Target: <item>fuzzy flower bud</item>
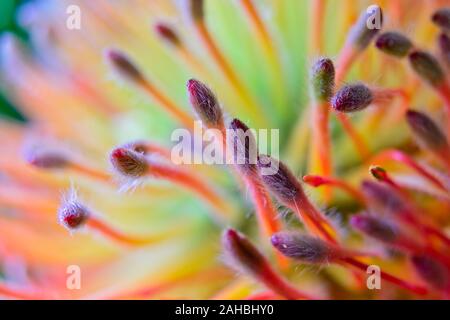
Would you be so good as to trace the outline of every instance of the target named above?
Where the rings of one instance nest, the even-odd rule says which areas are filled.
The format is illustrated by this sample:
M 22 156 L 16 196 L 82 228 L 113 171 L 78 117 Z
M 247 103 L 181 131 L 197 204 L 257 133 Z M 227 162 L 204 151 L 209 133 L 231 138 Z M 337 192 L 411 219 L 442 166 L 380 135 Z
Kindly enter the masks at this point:
M 446 33 L 442 33 L 439 35 L 438 42 L 443 61 L 450 67 L 450 38 Z
M 333 108 L 337 111 L 347 113 L 359 111 L 364 109 L 370 105 L 374 101 L 374 96 L 370 88 L 363 84 L 353 84 L 351 85 L 347 85 L 340 89 L 332 99 L 331 103 Z
M 121 175 L 128 178 L 138 178 L 143 176 L 148 170 L 148 164 L 144 155 L 141 153 L 125 148 L 117 148 L 111 152 L 110 159 L 111 163 L 116 171 Z
M 448 144 L 447 139 L 445 135 L 434 121 L 429 117 L 426 114 L 416 111 L 409 110 L 406 115 L 407 121 L 415 137 L 417 137 L 424 146 L 433 150 L 439 150 L 443 148 L 448 148 Z
M 140 70 L 137 67 L 124 53 L 118 50 L 114 49 L 109 49 L 106 53 L 106 57 L 115 71 L 120 75 L 126 79 L 131 81 L 138 82 L 143 81 L 144 77 Z
M 174 46 L 178 46 L 182 43 L 179 37 L 173 28 L 167 24 L 163 23 L 157 23 L 154 27 L 154 29 L 157 35 L 162 39 L 168 43 Z
M 444 8 L 435 12 L 432 17 L 432 20 L 436 25 L 445 30 L 450 31 L 450 8 Z
M 222 243 L 225 255 L 235 267 L 241 268 L 245 271 L 255 275 L 259 275 L 265 267 L 267 263 L 265 258 L 253 244 L 242 234 L 232 229 L 227 229 L 222 236 Z
M 302 187 L 298 180 L 286 165 L 281 162 L 274 159 L 269 156 L 265 155 L 260 155 L 258 161 L 258 166 L 261 168 L 271 164 L 274 160 L 277 163 L 278 169 L 275 174 L 267 175 L 261 175 L 262 181 L 266 186 L 274 195 L 280 202 L 287 206 L 291 205 L 298 195 L 303 193 Z
M 38 151 L 34 150 L 26 153 L 25 155 L 25 159 L 27 163 L 35 167 L 42 169 L 59 169 L 67 167 L 69 164 L 69 162 L 65 156 L 59 153 L 48 151 Z
M 316 62 L 313 66 L 311 74 L 311 80 L 313 93 L 315 98 L 319 101 L 329 101 L 333 95 L 335 82 L 335 69 L 333 63 L 330 59 L 326 58 L 322 58 Z
M 373 238 L 386 243 L 393 243 L 397 238 L 398 233 L 395 226 L 379 218 L 371 216 L 365 215 L 356 215 L 351 217 L 350 222 L 351 226 L 355 229 Z
M 367 181 L 362 182 L 362 190 L 367 199 L 373 204 L 385 210 L 387 210 L 393 213 L 397 213 L 401 212 L 406 209 L 406 205 L 399 195 L 391 188 L 383 184 L 377 182 Z
M 204 0 L 188 0 L 189 2 L 189 7 L 192 18 L 196 21 L 201 20 L 204 18 Z
M 421 278 L 433 287 L 439 290 L 450 290 L 450 273 L 448 269 L 443 265 L 439 262 L 425 255 L 416 255 L 411 258 L 411 261 L 416 271 Z
M 207 86 L 199 81 L 194 79 L 190 79 L 187 83 L 187 88 L 190 102 L 196 113 L 202 122 L 208 127 L 213 127 L 215 128 L 223 126 L 223 116 L 222 111 L 215 95 Z
M 229 146 L 232 153 L 234 164 L 245 174 L 256 174 L 257 169 L 258 155 L 258 151 L 256 141 L 253 133 L 244 123 L 237 119 L 233 119 L 229 126 L 229 133 L 227 136 Z
M 434 87 L 441 85 L 445 79 L 445 74 L 441 66 L 438 61 L 434 56 L 427 52 L 423 51 L 414 51 L 409 54 L 409 60 L 412 67 L 417 74 L 424 80 Z
M 74 230 L 79 228 L 84 225 L 89 216 L 89 212 L 88 209 L 78 202 L 71 200 L 67 201 L 64 201 L 60 207 L 58 211 L 58 220 L 60 224 L 69 230 Z
M 311 236 L 292 232 L 281 232 L 274 234 L 271 238 L 271 242 L 274 247 L 286 257 L 301 261 L 310 264 L 322 264 L 330 262 L 334 260 L 338 257 L 336 249 L 332 247 L 324 241 Z
M 387 54 L 397 57 L 401 58 L 406 57 L 413 46 L 412 42 L 405 36 L 403 34 L 395 32 L 387 32 L 382 34 L 377 38 L 376 43 L 376 47 Z
M 376 179 L 379 181 L 386 181 L 388 178 L 387 173 L 385 169 L 379 166 L 371 166 L 369 169 L 370 174 Z

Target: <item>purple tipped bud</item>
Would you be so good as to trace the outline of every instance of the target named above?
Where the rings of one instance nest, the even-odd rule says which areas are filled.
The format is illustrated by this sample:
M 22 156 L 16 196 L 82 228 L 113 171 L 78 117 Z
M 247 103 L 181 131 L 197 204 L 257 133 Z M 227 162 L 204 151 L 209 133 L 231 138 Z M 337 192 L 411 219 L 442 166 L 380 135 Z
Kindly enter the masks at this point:
M 204 0 L 189 0 L 190 10 L 191 15 L 194 20 L 202 20 L 204 17 Z
M 411 261 L 415 269 L 421 278 L 433 287 L 439 290 L 448 290 L 450 287 L 450 273 L 448 269 L 443 265 L 439 262 L 425 255 L 416 255 L 411 258 Z
M 259 275 L 267 265 L 267 261 L 260 251 L 242 234 L 232 229 L 227 229 L 222 236 L 222 243 L 225 255 L 229 259 L 232 264 L 232 267 L 236 267 L 255 275 Z
M 376 182 L 368 181 L 364 181 L 362 184 L 362 190 L 365 196 L 371 204 L 375 205 L 381 209 L 387 210 L 391 213 L 400 213 L 406 209 L 406 205 L 397 192 L 387 185 Z
M 122 148 L 118 148 L 113 150 L 110 156 L 110 160 L 115 170 L 121 175 L 130 178 L 137 178 L 141 177 L 147 173 L 148 169 L 148 164 L 145 157 L 142 153 L 137 152 L 130 149 Z
M 441 53 L 443 60 L 448 65 L 446 66 L 450 66 L 450 37 L 445 33 L 441 33 L 438 39 L 438 42 Z
M 350 32 L 348 41 L 358 48 L 360 50 L 364 50 L 370 43 L 381 29 L 383 22 L 383 15 L 382 10 L 379 6 L 373 5 L 363 12 L 357 22 L 352 28 Z
M 154 28 L 158 36 L 162 39 L 170 44 L 176 46 L 180 46 L 181 42 L 179 37 L 173 28 L 168 25 L 164 23 L 157 23 Z
M 369 171 L 374 178 L 380 181 L 386 181 L 388 178 L 386 170 L 384 168 L 377 166 L 371 166 L 369 170 Z
M 322 264 L 330 262 L 336 258 L 336 250 L 325 242 L 317 238 L 307 235 L 291 232 L 280 232 L 275 234 L 271 238 L 271 242 L 274 247 L 286 257 L 301 261 L 310 264 Z
M 395 226 L 381 219 L 375 217 L 364 215 L 356 215 L 351 217 L 350 222 L 353 228 L 371 237 L 383 242 L 388 243 L 393 243 L 396 241 L 398 233 Z
M 269 156 L 265 155 L 260 155 L 258 161 L 258 166 L 260 169 L 270 167 L 270 166 L 274 167 L 274 163 L 276 163 L 275 167 L 279 168 L 274 174 L 262 175 L 261 174 L 261 178 L 264 184 L 283 205 L 290 206 L 297 197 L 298 195 L 303 193 L 302 187 L 298 180 L 286 165 L 281 162 L 276 160 Z
M 450 8 L 444 8 L 435 12 L 432 17 L 432 20 L 436 25 L 445 30 L 450 31 Z
M 311 80 L 314 97 L 319 101 L 329 101 L 333 95 L 335 82 L 335 69 L 333 63 L 330 59 L 326 58 L 322 58 L 316 62 L 313 66 L 311 74 Z
M 333 108 L 337 111 L 347 113 L 359 111 L 364 109 L 370 105 L 373 102 L 374 96 L 372 92 L 368 87 L 363 84 L 355 84 L 351 85 L 347 85 L 340 89 L 332 99 L 331 103 Z
M 132 61 L 122 52 L 118 50 L 114 49 L 109 49 L 106 53 L 106 57 L 109 62 L 114 69 L 116 71 L 123 77 L 131 81 L 137 81 L 137 82 L 141 81 L 145 78 L 140 71 Z
M 409 60 L 412 67 L 415 71 L 420 77 L 431 85 L 435 87 L 440 86 L 445 80 L 445 74 L 441 66 L 438 61 L 434 56 L 429 53 L 422 51 L 413 51 L 409 56 Z
M 411 41 L 405 36 L 399 33 L 395 32 L 386 32 L 379 36 L 376 41 L 376 47 L 382 51 L 390 55 L 397 57 L 402 58 L 408 55 L 409 51 L 412 49 L 413 45 Z
M 65 156 L 59 153 L 54 152 L 38 151 L 30 151 L 25 155 L 25 159 L 29 164 L 38 168 L 45 169 L 59 169 L 67 167 L 69 164 L 69 162 Z
M 243 174 L 249 174 L 251 175 L 256 174 L 257 169 L 258 155 L 258 151 L 256 141 L 253 133 L 244 123 L 237 119 L 233 119 L 230 124 L 227 136 L 229 148 L 232 153 L 234 164 L 241 170 Z
M 58 219 L 59 223 L 68 229 L 73 230 L 79 228 L 84 225 L 89 216 L 89 212 L 86 207 L 81 204 L 77 202 L 71 201 L 67 201 L 69 202 L 64 202 L 61 206 L 58 211 Z
M 432 150 L 440 150 L 448 147 L 448 143 L 446 138 L 444 134 L 434 121 L 425 114 L 420 112 L 409 110 L 406 115 L 407 121 L 415 137 L 417 137 L 424 146 L 424 147 L 429 148 Z
M 221 127 L 223 124 L 223 116 L 222 111 L 216 97 L 212 91 L 205 85 L 199 81 L 194 79 L 190 79 L 187 83 L 187 88 L 190 102 L 196 113 L 202 122 L 208 127 Z

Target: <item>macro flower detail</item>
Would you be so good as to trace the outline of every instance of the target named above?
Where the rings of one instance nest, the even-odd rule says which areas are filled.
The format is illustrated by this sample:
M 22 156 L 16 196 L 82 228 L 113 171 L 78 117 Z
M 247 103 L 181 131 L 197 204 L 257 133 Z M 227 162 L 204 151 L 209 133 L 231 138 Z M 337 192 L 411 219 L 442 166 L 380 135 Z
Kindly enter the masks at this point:
M 366 1 L 294 0 L 231 0 L 77 1 L 31 0 L 20 6 L 16 19 L 28 34 L 27 40 L 6 32 L 0 36 L 0 90 L 25 120 L 1 115 L 0 198 L 0 299 L 448 299 L 450 292 L 450 142 L 449 15 L 448 1 L 380 0 L 368 8 Z M 69 29 L 65 22 L 68 5 L 78 6 L 82 12 L 80 29 Z M 72 289 L 67 283 L 69 265 L 81 269 L 81 287 Z M 382 287 L 374 290 L 366 282 L 371 266 L 378 267 Z

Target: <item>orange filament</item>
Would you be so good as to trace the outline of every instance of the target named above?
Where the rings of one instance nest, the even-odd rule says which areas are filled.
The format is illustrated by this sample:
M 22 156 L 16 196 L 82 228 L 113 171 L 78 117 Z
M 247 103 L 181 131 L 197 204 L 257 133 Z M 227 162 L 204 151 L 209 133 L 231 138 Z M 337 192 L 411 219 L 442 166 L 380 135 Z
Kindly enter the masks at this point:
M 310 202 L 305 194 L 299 194 L 297 199 L 294 200 L 294 205 L 290 208 L 293 210 L 299 215 L 300 220 L 304 222 L 306 228 L 323 239 L 334 244 L 338 244 L 336 239 L 337 233 L 333 226 L 322 215 Z
M 437 187 L 442 190 L 447 192 L 447 189 L 443 183 L 425 168 L 409 156 L 402 152 L 398 150 L 392 149 L 394 150 L 388 150 L 381 153 L 374 157 L 372 162 L 387 160 L 392 160 L 400 162 L 406 165 L 414 170 Z
M 195 22 L 198 32 L 206 47 L 212 57 L 230 83 L 237 92 L 242 98 L 244 103 L 244 107 L 248 108 L 251 113 L 255 115 L 256 119 L 261 119 L 261 113 L 262 111 L 249 93 L 229 63 L 220 50 L 217 46 L 210 33 L 204 21 L 200 20 Z
M 146 79 L 142 79 L 142 81 L 140 81 L 140 85 L 144 91 L 150 95 L 157 103 L 164 107 L 166 111 L 170 113 L 178 122 L 184 126 L 189 129 L 193 128 L 194 119 L 186 112 L 182 110 L 169 98 L 163 93 L 159 90 Z
M 404 289 L 420 295 L 424 295 L 428 293 L 427 289 L 423 287 L 398 278 L 397 277 L 383 271 L 381 271 L 380 274 L 381 278 L 391 283 Z M 369 265 L 366 264 L 356 259 L 352 258 L 344 258 L 342 261 L 347 264 L 356 268 L 366 273 L 368 269 Z
M 249 20 L 253 27 L 256 32 L 258 38 L 269 60 L 272 67 L 273 67 L 274 77 L 273 81 L 271 82 L 273 87 L 274 87 L 274 91 L 277 95 L 277 103 L 275 103 L 277 108 L 281 108 L 283 105 L 283 97 L 279 95 L 281 95 L 284 89 L 284 77 L 281 63 L 275 47 L 274 42 L 264 22 L 261 18 L 256 8 L 253 3 L 253 0 L 241 0 L 241 3 Z
M 107 99 L 104 95 L 102 95 L 100 91 L 93 87 L 91 83 L 84 77 L 74 73 L 70 75 L 76 87 L 78 92 L 83 95 L 88 99 L 94 102 L 94 104 L 99 110 L 103 112 L 107 115 L 114 115 L 120 113 L 120 108 Z
M 129 246 L 138 246 L 154 244 L 166 239 L 170 238 L 176 232 L 170 231 L 168 235 L 166 231 L 163 235 L 147 237 L 134 237 L 126 234 L 120 231 L 115 229 L 99 219 L 93 216 L 89 216 L 85 224 L 90 228 L 97 231 L 104 236 L 121 244 Z
M 310 39 L 310 47 L 313 55 L 323 53 L 323 42 L 322 38 L 323 32 L 323 21 L 325 6 L 324 0 L 316 0 L 312 2 L 312 23 Z
M 258 178 L 254 177 L 245 177 L 246 183 L 250 190 L 251 196 L 253 201 L 256 208 L 255 210 L 260 226 L 263 238 L 268 239 L 275 233 L 281 230 L 281 224 L 277 217 L 277 212 L 273 205 L 272 201 L 264 186 L 261 183 Z M 287 267 L 288 261 L 286 258 L 273 248 L 278 262 L 281 267 Z
M 355 49 L 352 44 L 348 44 L 344 46 L 344 47 L 339 57 L 336 68 L 336 76 L 335 81 L 338 86 L 346 77 L 350 69 L 361 52 Z M 351 122 L 345 114 L 341 113 L 336 113 L 338 121 L 340 122 L 343 128 L 350 138 L 355 146 L 362 159 L 366 159 L 369 155 L 369 149 L 366 143 L 353 126 Z
M 226 201 L 221 198 L 218 194 L 213 191 L 211 187 L 202 181 L 201 179 L 190 172 L 177 168 L 151 163 L 149 169 L 148 174 L 159 178 L 163 178 L 183 186 L 197 194 L 214 208 L 221 218 L 229 218 L 233 211 Z
M 260 279 L 268 288 L 287 299 L 294 300 L 304 299 L 305 300 L 315 300 L 316 298 L 299 290 L 292 286 L 274 270 L 266 263 L 258 276 Z
M 91 168 L 83 164 L 72 162 L 70 162 L 68 168 L 71 169 L 80 174 L 91 178 L 95 180 L 98 180 L 104 182 L 110 182 L 112 177 L 108 174 L 103 172 L 96 169 Z
M 343 127 L 343 128 L 348 135 L 352 141 L 361 158 L 364 160 L 368 158 L 370 156 L 370 152 L 368 147 L 364 139 L 356 130 L 346 115 L 342 113 L 336 113 L 338 119 Z
M 327 185 L 336 187 L 343 190 L 355 198 L 359 202 L 364 205 L 366 202 L 364 195 L 357 189 L 352 186 L 348 183 L 340 179 L 324 176 L 307 175 L 303 177 L 303 181 L 314 187 L 318 187 L 323 185 Z
M 321 175 L 328 176 L 332 175 L 331 145 L 329 129 L 329 111 L 330 107 L 328 102 L 323 102 L 313 107 L 312 136 L 313 139 L 312 146 L 315 150 L 313 150 L 313 159 L 315 159 L 314 154 L 316 154 L 318 165 L 317 173 Z M 329 201 L 332 195 L 330 188 L 326 188 L 324 193 L 325 201 Z
M 277 213 L 267 192 L 258 179 L 253 177 L 246 177 L 245 179 L 249 188 L 256 207 L 256 211 L 261 227 L 264 236 L 269 238 L 275 233 L 281 230 L 281 226 L 277 218 Z

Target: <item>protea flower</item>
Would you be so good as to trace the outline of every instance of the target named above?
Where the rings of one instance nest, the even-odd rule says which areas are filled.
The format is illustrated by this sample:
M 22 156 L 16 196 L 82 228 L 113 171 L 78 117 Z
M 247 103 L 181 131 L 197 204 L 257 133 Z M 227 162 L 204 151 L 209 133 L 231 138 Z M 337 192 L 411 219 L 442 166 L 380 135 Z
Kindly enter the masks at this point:
M 28 119 L 22 123 L 3 119 L 0 128 L 1 153 L 0 218 L 0 296 L 4 298 L 121 299 L 349 299 L 448 298 L 450 292 L 449 179 L 450 157 L 449 10 L 447 1 L 379 0 L 374 7 L 365 1 L 232 0 L 126 1 L 63 1 L 39 0 L 23 5 L 17 17 L 31 35 L 30 47 L 7 33 L 0 39 L 2 90 Z M 201 161 L 186 165 L 174 157 L 172 133 L 177 129 L 196 130 L 196 121 L 216 133 L 215 143 L 244 161 L 215 166 Z M 230 137 L 228 132 L 251 129 L 279 129 L 280 154 L 263 154 L 253 135 Z M 367 285 L 373 265 L 379 269 L 381 288 Z M 189 144 L 194 157 L 206 148 Z M 67 22 L 79 13 L 79 28 Z M 273 164 L 278 169 L 272 174 L 261 173 Z

